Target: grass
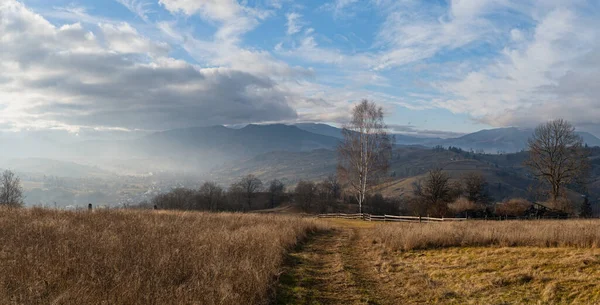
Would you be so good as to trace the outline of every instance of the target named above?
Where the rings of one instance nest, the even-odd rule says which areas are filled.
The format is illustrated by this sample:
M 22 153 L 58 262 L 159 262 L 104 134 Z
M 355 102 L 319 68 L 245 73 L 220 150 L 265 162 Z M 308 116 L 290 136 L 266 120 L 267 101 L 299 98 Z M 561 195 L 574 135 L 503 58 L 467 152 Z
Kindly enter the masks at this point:
M 286 252 L 310 234 L 328 228 L 324 224 L 315 220 L 286 216 L 219 213 L 131 211 L 64 212 L 40 209 L 0 209 L 0 300 L 0 304 L 262 304 L 268 302 Z
M 488 221 L 475 221 L 420 224 L 415 223 L 399 224 L 379 224 L 375 230 L 370 231 L 370 237 L 375 242 L 381 243 L 393 250 L 408 250 L 453 247 L 484 246 L 498 246 L 513 247 L 517 246 L 600 248 L 600 220 L 576 220 L 560 221 L 546 220 L 544 221 L 506 221 L 502 222 Z
M 407 304 L 600 304 L 600 222 L 591 220 L 568 220 L 564 221 L 539 221 L 471 222 L 428 224 L 379 224 L 375 228 L 362 230 L 356 256 L 362 257 L 361 271 L 362 276 L 376 282 L 371 293 L 380 296 L 383 304 L 394 304 L 398 299 Z
M 371 249 L 362 257 L 369 258 L 364 270 L 368 277 L 377 279 L 376 294 L 385 295 L 385 301 L 381 304 L 395 304 L 395 300 L 403 300 L 402 304 L 589 304 L 600 304 L 600 252 L 596 249 L 511 247 L 468 247 L 429 250 L 419 250 L 391 253 Z

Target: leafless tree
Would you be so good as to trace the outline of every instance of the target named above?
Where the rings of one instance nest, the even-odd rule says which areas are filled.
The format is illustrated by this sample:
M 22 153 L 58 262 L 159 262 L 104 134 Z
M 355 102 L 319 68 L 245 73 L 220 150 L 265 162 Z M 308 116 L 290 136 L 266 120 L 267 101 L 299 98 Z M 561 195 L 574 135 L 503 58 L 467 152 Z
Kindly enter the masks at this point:
M 285 185 L 280 180 L 276 179 L 270 181 L 268 190 L 269 196 L 269 204 L 271 208 L 273 208 L 279 204 L 281 203 L 282 198 L 285 191 Z
M 301 181 L 296 185 L 295 192 L 295 200 L 301 207 L 305 212 L 309 212 L 313 206 L 316 201 L 317 197 L 317 188 L 315 183 L 311 181 Z
M 531 168 L 534 175 L 539 179 L 549 184 L 551 188 L 550 194 L 552 201 L 557 201 L 560 196 L 563 195 L 563 189 L 565 185 L 574 182 L 583 177 L 587 174 L 589 167 L 586 149 L 583 146 L 583 141 L 581 137 L 575 133 L 575 128 L 567 121 L 562 119 L 558 119 L 539 125 L 535 130 L 532 138 L 528 140 L 529 148 L 529 157 L 525 164 Z
M 15 175 L 12 171 L 7 170 L 2 173 L 2 176 L 0 182 L 0 205 L 15 207 L 19 207 L 23 205 L 23 190 L 20 183 L 20 178 Z
M 152 205 L 154 205 L 161 209 L 191 210 L 195 208 L 194 203 L 195 191 L 187 188 L 176 188 L 167 193 L 157 195 L 152 201 Z
M 316 185 L 318 200 L 319 208 L 319 212 L 324 213 L 330 208 L 334 211 L 336 209 L 338 200 L 341 198 L 341 186 L 338 180 L 336 175 L 331 175 L 326 179 Z
M 253 200 L 256 196 L 256 193 L 261 190 L 263 185 L 262 181 L 258 178 L 251 174 L 244 177 L 239 181 L 233 185 L 232 184 L 232 188 L 242 192 L 243 196 L 249 209 L 252 209 L 252 204 Z
M 438 216 L 444 216 L 448 211 L 448 203 L 452 202 L 455 198 L 455 193 L 449 180 L 449 176 L 440 169 L 435 169 L 430 171 L 429 172 L 427 178 L 423 181 L 417 181 L 413 186 L 413 193 L 421 205 L 425 205 L 425 210 L 429 213 Z
M 202 203 L 203 208 L 215 211 L 219 209 L 221 204 L 224 199 L 224 191 L 220 186 L 213 182 L 205 182 L 199 189 L 198 194 Z
M 481 204 L 486 205 L 490 204 L 493 200 L 489 192 L 488 184 L 484 176 L 481 173 L 471 172 L 462 176 L 462 188 L 464 192 L 467 199 L 472 202 L 476 204 Z
M 377 182 L 378 179 L 388 171 L 392 148 L 392 138 L 387 132 L 387 127 L 384 122 L 383 110 L 374 103 L 363 99 L 361 103 L 355 106 L 352 113 L 352 119 L 343 129 L 343 142 L 338 146 L 339 177 L 343 180 L 355 197 L 359 206 L 359 212 L 362 213 L 362 206 L 370 187 Z

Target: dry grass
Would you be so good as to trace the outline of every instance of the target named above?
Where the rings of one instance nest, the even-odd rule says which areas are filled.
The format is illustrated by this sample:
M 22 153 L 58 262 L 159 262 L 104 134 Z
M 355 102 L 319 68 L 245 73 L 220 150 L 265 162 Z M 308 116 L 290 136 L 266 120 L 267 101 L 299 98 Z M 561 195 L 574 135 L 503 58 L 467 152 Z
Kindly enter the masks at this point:
M 395 304 L 399 300 L 406 304 L 600 304 L 600 220 L 567 220 L 563 221 L 513 221 L 495 222 L 473 221 L 457 223 L 422 224 L 379 224 L 374 229 L 361 230 L 361 236 L 355 256 L 362 258 L 362 270 L 364 277 L 370 279 L 374 296 L 381 296 L 381 304 Z
M 392 250 L 408 250 L 453 247 L 484 246 L 498 246 L 509 247 L 520 246 L 543 247 L 563 247 L 600 248 L 600 220 L 568 220 L 564 221 L 548 220 L 542 221 L 505 221 L 501 222 L 489 221 L 475 221 L 420 224 L 416 223 L 390 224 L 379 224 L 375 230 L 369 231 L 369 237 L 376 243 L 382 243 Z
M 266 303 L 287 250 L 311 232 L 327 228 L 319 221 L 287 216 L 136 211 L 62 212 L 38 209 L 0 210 L 0 304 L 255 304 Z
M 377 295 L 386 296 L 379 304 L 398 304 L 398 300 L 402 300 L 401 304 L 600 304 L 600 249 L 516 247 L 512 248 L 482 247 L 473 248 L 467 247 L 429 250 L 420 250 L 391 253 L 370 248 L 363 257 L 369 258 L 366 262 L 365 273 L 377 283 L 373 287 Z

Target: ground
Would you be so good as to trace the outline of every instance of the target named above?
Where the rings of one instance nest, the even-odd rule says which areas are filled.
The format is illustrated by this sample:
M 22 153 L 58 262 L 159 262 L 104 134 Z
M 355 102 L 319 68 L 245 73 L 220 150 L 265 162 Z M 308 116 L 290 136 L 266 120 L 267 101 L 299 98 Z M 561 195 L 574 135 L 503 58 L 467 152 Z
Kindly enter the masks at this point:
M 600 250 L 584 248 L 496 247 L 456 247 L 440 249 L 405 251 L 391 251 L 369 237 L 369 230 L 375 230 L 375 223 L 335 219 L 329 221 L 335 228 L 330 232 L 313 235 L 307 242 L 288 255 L 286 267 L 280 278 L 274 303 L 279 304 L 600 304 Z

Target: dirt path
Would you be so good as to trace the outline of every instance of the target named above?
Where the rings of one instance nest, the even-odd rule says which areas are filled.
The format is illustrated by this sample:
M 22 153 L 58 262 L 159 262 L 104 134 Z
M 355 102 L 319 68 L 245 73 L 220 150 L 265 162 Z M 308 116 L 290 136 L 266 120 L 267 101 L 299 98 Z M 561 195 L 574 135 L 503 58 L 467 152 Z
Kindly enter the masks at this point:
M 300 248 L 288 256 L 286 267 L 280 279 L 274 304 L 380 304 L 369 296 L 369 281 L 361 276 L 358 259 L 354 253 L 357 236 L 359 229 L 342 226 L 338 226 L 332 231 L 315 235 Z

